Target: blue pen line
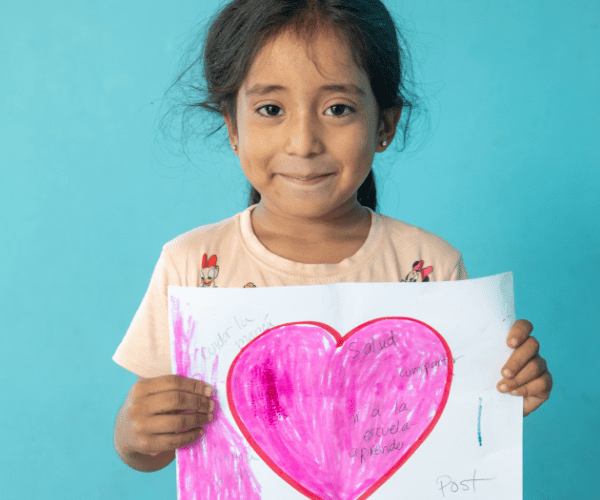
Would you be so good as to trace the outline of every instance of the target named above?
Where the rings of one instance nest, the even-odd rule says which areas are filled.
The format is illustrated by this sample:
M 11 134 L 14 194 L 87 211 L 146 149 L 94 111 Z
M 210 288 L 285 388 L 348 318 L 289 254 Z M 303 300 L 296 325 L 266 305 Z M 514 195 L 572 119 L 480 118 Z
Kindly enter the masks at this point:
M 479 404 L 478 423 L 478 435 L 479 445 L 482 446 L 481 431 L 481 415 L 482 407 L 481 402 L 482 404 L 482 398 L 479 398 Z

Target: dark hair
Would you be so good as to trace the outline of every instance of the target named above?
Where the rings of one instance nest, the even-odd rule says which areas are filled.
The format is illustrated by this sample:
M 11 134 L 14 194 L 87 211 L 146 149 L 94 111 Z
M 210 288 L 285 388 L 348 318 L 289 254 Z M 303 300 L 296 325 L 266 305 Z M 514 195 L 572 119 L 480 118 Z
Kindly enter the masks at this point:
M 256 55 L 269 40 L 284 30 L 290 29 L 308 43 L 323 28 L 332 26 L 349 44 L 355 62 L 369 77 L 372 90 L 380 109 L 380 125 L 385 109 L 402 108 L 401 120 L 406 122 L 404 129 L 404 149 L 408 135 L 408 125 L 413 109 L 420 108 L 419 98 L 405 88 L 406 74 L 412 72 L 410 53 L 399 45 L 398 38 L 404 40 L 386 7 L 380 0 L 232 0 L 210 22 L 208 34 L 197 38 L 188 51 L 193 61 L 185 63 L 179 76 L 166 92 L 181 86 L 184 98 L 179 108 L 184 110 L 181 125 L 185 129 L 187 113 L 199 108 L 212 112 L 222 118 L 225 110 L 236 124 L 236 97 Z M 373 210 L 377 208 L 376 186 L 372 169 L 357 192 L 359 203 Z M 260 194 L 251 186 L 249 205 L 260 202 Z M 198 80 L 208 82 L 205 90 L 198 86 Z M 198 101 L 197 93 L 206 94 L 205 100 Z M 226 124 L 222 122 L 209 136 L 221 129 Z M 198 55 L 198 45 L 203 42 L 202 50 Z M 197 75 L 201 66 L 203 76 Z M 408 117 L 403 111 L 408 108 Z

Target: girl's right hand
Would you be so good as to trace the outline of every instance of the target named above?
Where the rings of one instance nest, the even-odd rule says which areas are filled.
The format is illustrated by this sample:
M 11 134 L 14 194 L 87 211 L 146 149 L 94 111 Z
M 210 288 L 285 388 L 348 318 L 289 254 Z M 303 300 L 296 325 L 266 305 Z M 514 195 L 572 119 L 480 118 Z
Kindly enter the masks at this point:
M 166 451 L 173 451 L 198 439 L 203 432 L 202 426 L 212 421 L 215 402 L 209 398 L 212 394 L 212 387 L 202 381 L 177 375 L 167 375 L 159 377 L 144 379 L 140 377 L 132 387 L 123 406 L 124 416 L 123 428 L 124 446 L 128 451 L 154 456 Z

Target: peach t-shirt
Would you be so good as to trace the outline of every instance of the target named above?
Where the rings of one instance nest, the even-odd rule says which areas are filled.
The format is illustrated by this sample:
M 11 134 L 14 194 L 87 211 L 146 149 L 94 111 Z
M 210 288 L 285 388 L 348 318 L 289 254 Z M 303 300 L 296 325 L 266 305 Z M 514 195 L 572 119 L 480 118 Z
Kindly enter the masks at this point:
M 147 378 L 171 374 L 170 346 L 168 320 L 168 286 L 249 287 L 297 286 L 349 282 L 397 282 L 446 281 L 468 279 L 460 252 L 440 237 L 417 227 L 371 211 L 371 227 L 367 238 L 362 247 L 353 255 L 336 264 L 307 264 L 290 261 L 272 253 L 264 247 L 253 233 L 250 216 L 253 205 L 242 212 L 221 222 L 199 227 L 181 235 L 164 245 L 144 298 L 113 358 L 117 364 L 136 374 Z

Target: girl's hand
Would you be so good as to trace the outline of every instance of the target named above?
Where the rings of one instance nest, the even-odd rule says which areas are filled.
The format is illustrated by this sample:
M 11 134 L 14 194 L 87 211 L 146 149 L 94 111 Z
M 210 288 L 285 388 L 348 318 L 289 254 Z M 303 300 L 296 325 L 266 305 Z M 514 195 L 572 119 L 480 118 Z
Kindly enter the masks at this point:
M 210 398 L 213 388 L 201 381 L 177 375 L 167 375 L 158 377 L 139 380 L 132 387 L 123 406 L 123 427 L 124 451 L 156 456 L 165 451 L 173 451 L 198 439 L 203 432 L 202 426 L 212 421 L 215 404 Z
M 547 369 L 546 360 L 539 355 L 539 342 L 530 335 L 534 327 L 528 320 L 517 320 L 513 325 L 508 335 L 507 342 L 509 346 L 515 349 L 502 370 L 503 379 L 497 384 L 497 388 L 501 392 L 524 397 L 523 404 L 523 415 L 526 416 L 535 410 L 548 399 L 552 388 L 552 377 Z

